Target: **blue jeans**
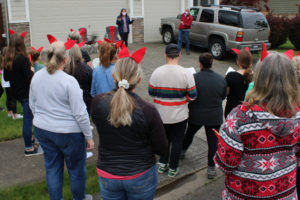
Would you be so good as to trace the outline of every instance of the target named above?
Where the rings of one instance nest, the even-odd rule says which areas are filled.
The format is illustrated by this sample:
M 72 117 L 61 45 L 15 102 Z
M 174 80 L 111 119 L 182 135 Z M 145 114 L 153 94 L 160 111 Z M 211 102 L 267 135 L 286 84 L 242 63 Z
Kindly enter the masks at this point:
M 62 194 L 63 179 L 64 165 L 64 160 L 68 170 L 73 199 L 77 200 L 81 200 L 85 198 L 86 178 L 86 144 L 84 136 L 82 133 L 77 133 L 63 134 L 50 132 L 36 127 L 34 127 L 35 136 L 38 140 L 43 149 L 44 153 L 45 166 L 46 170 L 46 176 L 49 195 L 51 200 L 59 200 L 63 199 Z
M 25 149 L 31 149 L 32 147 L 32 131 L 33 115 L 29 106 L 29 100 L 27 99 L 23 99 L 21 102 L 23 109 L 23 128 L 22 132 L 25 145 Z
M 153 167 L 149 169 L 146 173 L 139 177 L 135 179 L 129 180 L 120 180 L 108 179 L 100 177 L 99 178 L 99 182 L 102 200 L 153 200 L 155 195 L 158 178 L 157 179 L 156 165 L 153 166 Z
M 178 36 L 178 46 L 180 51 L 181 51 L 182 45 L 182 37 L 184 34 L 186 47 L 186 52 L 189 52 L 190 47 L 189 34 L 190 31 L 189 30 L 185 30 L 179 29 Z

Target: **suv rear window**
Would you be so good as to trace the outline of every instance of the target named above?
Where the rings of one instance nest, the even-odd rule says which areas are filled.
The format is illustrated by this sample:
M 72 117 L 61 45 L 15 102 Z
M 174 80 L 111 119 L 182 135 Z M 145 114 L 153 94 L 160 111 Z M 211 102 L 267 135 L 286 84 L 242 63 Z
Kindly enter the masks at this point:
M 238 27 L 240 27 L 239 18 L 239 13 L 237 12 L 228 11 L 224 10 L 220 10 L 218 15 L 218 19 L 220 24 L 228 25 Z
M 213 23 L 214 19 L 214 10 L 208 9 L 203 9 L 202 14 L 201 12 L 200 22 L 202 22 Z
M 265 17 L 262 13 L 258 12 L 241 12 L 242 22 L 242 24 L 243 28 L 250 29 L 255 29 L 266 28 L 268 27 L 268 23 Z

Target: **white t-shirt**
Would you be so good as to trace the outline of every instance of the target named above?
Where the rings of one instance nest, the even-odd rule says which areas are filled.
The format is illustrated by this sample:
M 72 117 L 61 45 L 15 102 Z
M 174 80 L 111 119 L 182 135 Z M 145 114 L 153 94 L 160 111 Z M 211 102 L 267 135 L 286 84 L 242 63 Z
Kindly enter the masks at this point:
M 2 79 L 1 84 L 3 88 L 9 88 L 10 86 L 10 82 L 9 81 L 5 81 L 4 78 L 4 69 L 2 72 Z

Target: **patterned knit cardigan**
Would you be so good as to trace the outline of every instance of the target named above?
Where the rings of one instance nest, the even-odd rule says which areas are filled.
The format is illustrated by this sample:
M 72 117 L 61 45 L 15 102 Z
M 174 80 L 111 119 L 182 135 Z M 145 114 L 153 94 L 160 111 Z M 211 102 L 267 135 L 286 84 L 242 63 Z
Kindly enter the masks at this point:
M 225 172 L 225 188 L 222 195 L 225 200 L 238 200 L 242 199 L 257 200 L 267 200 L 283 199 L 288 200 L 297 199 L 296 188 L 296 175 L 297 161 L 295 153 L 298 152 L 300 144 L 300 111 L 297 112 L 296 116 L 289 118 L 278 117 L 271 114 L 256 105 L 249 107 L 241 105 L 236 108 L 228 115 L 224 129 L 220 133 L 218 147 L 214 160 L 218 167 Z

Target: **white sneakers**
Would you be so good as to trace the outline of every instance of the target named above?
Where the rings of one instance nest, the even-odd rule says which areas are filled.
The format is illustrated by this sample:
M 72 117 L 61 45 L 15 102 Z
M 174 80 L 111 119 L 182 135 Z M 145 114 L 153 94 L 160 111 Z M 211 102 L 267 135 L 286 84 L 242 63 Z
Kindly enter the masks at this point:
M 14 120 L 18 119 L 22 119 L 23 117 L 24 116 L 20 114 L 16 114 L 16 116 L 13 115 L 12 118 Z
M 16 114 L 16 116 L 12 115 L 14 114 L 8 113 L 8 117 L 12 117 L 13 120 L 20 119 L 24 118 L 22 117 L 24 116 L 20 114 Z

